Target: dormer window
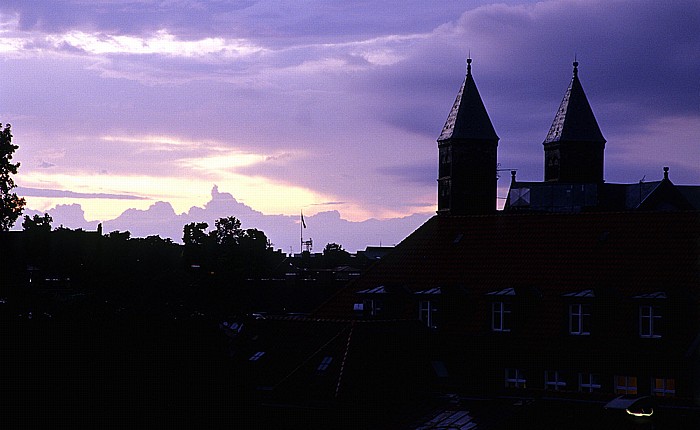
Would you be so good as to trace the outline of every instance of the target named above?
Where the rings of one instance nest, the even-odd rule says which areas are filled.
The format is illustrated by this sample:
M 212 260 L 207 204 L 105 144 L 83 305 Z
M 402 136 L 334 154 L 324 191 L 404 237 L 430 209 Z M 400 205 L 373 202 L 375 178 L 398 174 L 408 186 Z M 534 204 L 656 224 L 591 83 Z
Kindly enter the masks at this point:
M 491 302 L 491 330 L 494 332 L 510 332 L 512 328 L 512 299 L 516 294 L 514 288 L 505 288 L 505 289 L 487 293 L 487 295 L 495 299 L 495 301 Z
M 419 298 L 418 303 L 418 319 L 424 323 L 428 328 L 437 329 L 437 320 L 436 316 L 438 309 L 437 305 L 439 298 L 442 294 L 442 289 L 439 287 L 431 288 L 413 293 Z
M 666 293 L 660 291 L 635 296 L 634 298 L 643 301 L 639 306 L 639 336 L 642 338 L 662 338 L 662 310 L 659 301 L 667 298 Z
M 595 296 L 593 290 L 588 289 L 564 294 L 563 297 L 567 298 L 569 302 L 568 307 L 568 333 L 572 335 L 586 336 L 591 334 L 592 317 L 591 319 L 592 309 L 591 301 Z
M 437 328 L 436 321 L 436 315 L 437 309 L 436 304 L 434 300 L 419 300 L 419 320 L 423 322 L 427 327 L 433 329 Z
M 578 303 L 569 305 L 569 333 L 572 335 L 590 335 L 591 325 L 591 304 L 582 304 Z
M 361 300 L 355 303 L 353 309 L 357 315 L 367 318 L 375 317 L 379 315 L 383 312 L 384 302 L 388 292 L 384 286 L 380 286 L 374 288 L 366 289 L 356 292 L 361 298 Z
M 661 338 L 661 312 L 659 306 L 647 305 L 639 305 L 639 333 L 641 338 Z
M 512 327 L 512 321 L 511 317 L 512 311 L 512 306 L 510 302 L 498 301 L 492 303 L 492 320 L 491 329 L 495 332 L 510 332 Z

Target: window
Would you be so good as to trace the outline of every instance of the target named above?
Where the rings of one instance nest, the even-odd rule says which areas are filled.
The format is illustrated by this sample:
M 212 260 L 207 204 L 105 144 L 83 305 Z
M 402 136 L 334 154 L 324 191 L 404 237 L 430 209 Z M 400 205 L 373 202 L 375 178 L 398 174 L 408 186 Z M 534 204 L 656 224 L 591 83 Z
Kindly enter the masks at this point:
M 569 307 L 569 333 L 573 335 L 590 335 L 591 306 L 588 304 L 571 304 Z
M 601 387 L 599 375 L 591 373 L 579 373 L 579 391 L 584 392 L 593 392 L 599 390 Z
M 668 378 L 654 378 L 652 382 L 652 392 L 654 396 L 661 397 L 670 397 L 675 396 L 675 380 Z
M 249 358 L 249 361 L 258 361 L 265 353 L 264 351 L 260 351 L 255 353 Z
M 661 338 L 661 313 L 658 306 L 646 305 L 640 305 L 639 310 L 639 329 L 640 337 L 647 338 Z
M 555 371 L 545 371 L 545 387 L 544 385 L 545 390 L 550 390 L 559 391 L 565 389 L 567 383 L 563 379 L 561 372 Z
M 637 377 L 631 376 L 627 376 L 615 375 L 615 394 L 638 394 L 637 381 Z
M 419 300 L 419 320 L 423 322 L 427 327 L 432 328 L 437 328 L 436 324 L 435 315 L 437 311 L 436 305 L 434 301 L 428 300 Z
M 446 147 L 441 147 L 439 150 L 440 165 L 439 168 L 439 177 L 449 176 L 451 172 L 450 171 L 449 166 L 451 162 L 451 145 Z
M 451 188 L 451 180 L 447 179 L 446 179 L 439 181 L 440 195 L 442 197 L 449 197 Z
M 505 368 L 505 388 L 526 388 L 526 379 L 523 373 L 519 369 L 511 368 Z
M 331 356 L 327 356 L 323 358 L 321 362 L 317 368 L 316 373 L 317 375 L 321 375 L 325 373 L 330 365 L 333 359 Z
M 501 332 L 511 332 L 511 302 L 492 302 L 492 331 Z
M 382 310 L 382 304 L 380 300 L 370 299 L 364 299 L 363 302 L 363 309 L 364 315 L 368 317 L 372 317 L 376 316 L 380 314 Z

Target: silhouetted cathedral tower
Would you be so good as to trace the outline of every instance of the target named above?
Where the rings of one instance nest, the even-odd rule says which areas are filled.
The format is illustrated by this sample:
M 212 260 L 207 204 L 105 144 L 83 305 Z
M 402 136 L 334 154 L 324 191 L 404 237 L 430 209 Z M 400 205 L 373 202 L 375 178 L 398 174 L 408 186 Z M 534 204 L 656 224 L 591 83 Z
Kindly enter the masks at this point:
M 492 213 L 496 211 L 497 153 L 498 138 L 488 115 L 471 74 L 471 59 L 467 59 L 467 75 L 461 87 L 438 140 L 439 158 L 438 189 L 438 214 L 449 215 L 482 214 Z
M 554 120 L 543 144 L 545 153 L 545 181 L 579 183 L 603 183 L 604 153 L 605 140 L 601 132 L 578 77 L 578 62 L 574 61 L 573 77 L 556 114 Z

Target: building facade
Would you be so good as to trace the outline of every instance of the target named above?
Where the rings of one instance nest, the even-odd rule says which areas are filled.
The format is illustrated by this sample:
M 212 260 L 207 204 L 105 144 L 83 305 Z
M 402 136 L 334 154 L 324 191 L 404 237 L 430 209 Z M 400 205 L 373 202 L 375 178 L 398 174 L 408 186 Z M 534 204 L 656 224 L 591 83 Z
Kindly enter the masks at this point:
M 518 182 L 514 171 L 504 211 L 495 212 L 496 147 L 498 139 L 471 76 L 471 66 L 439 139 L 438 214 L 398 245 L 394 251 L 317 311 L 316 316 L 365 320 L 417 320 L 429 334 L 420 346 L 441 385 L 474 396 L 528 396 L 605 402 L 619 395 L 650 396 L 672 405 L 700 405 L 700 211 L 700 186 L 676 186 L 671 182 L 667 166 L 661 181 L 624 184 L 606 184 L 603 175 L 605 141 L 578 76 L 578 62 L 574 62 L 573 77 L 544 141 L 545 178 L 542 182 Z M 460 180 L 475 173 L 480 180 Z

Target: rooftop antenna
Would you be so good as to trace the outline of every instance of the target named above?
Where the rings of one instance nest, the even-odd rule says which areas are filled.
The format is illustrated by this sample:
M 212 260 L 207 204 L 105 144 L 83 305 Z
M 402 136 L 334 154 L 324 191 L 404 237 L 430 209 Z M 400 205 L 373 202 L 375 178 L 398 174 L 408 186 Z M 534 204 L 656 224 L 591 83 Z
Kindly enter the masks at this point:
M 499 180 L 501 176 L 502 175 L 498 172 L 505 171 L 509 171 L 514 172 L 512 171 L 516 171 L 519 169 L 509 168 L 502 168 L 502 167 L 501 163 L 497 163 L 496 175 L 496 179 Z
M 304 252 L 305 251 L 310 253 L 312 246 L 313 243 L 311 238 L 308 239 L 310 240 L 305 241 L 303 237 L 303 229 L 307 228 L 304 218 L 303 213 L 303 209 L 300 213 L 301 216 L 300 221 L 300 252 Z

